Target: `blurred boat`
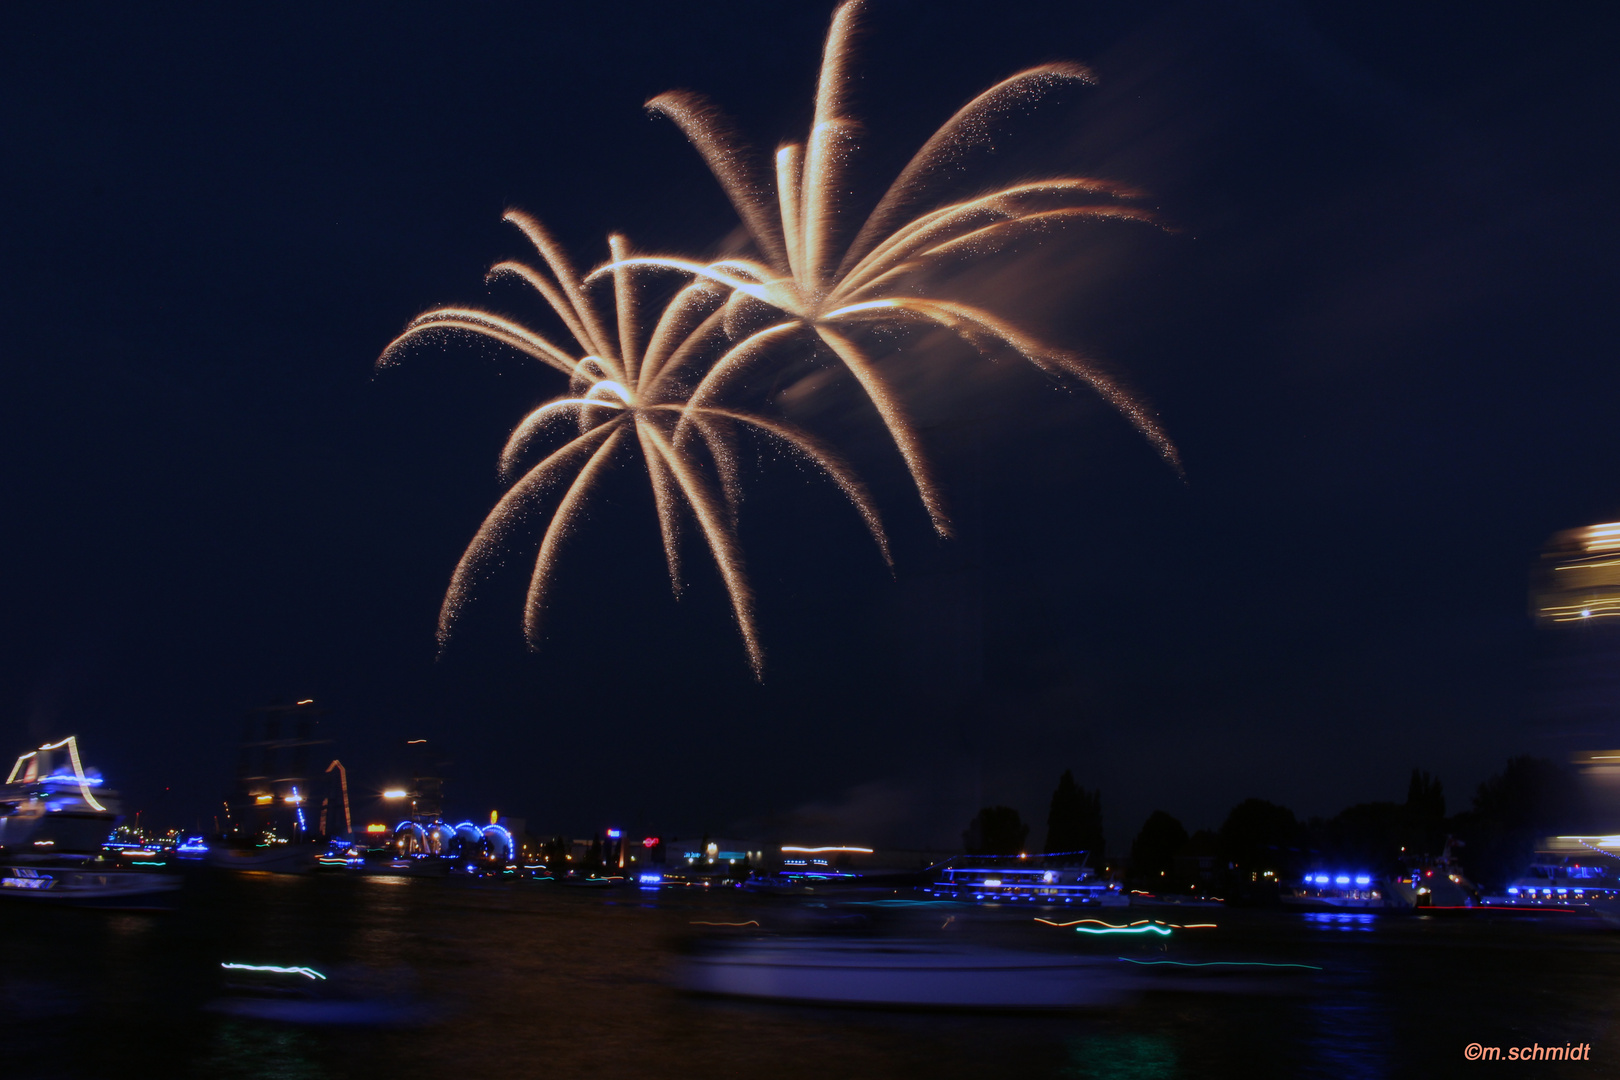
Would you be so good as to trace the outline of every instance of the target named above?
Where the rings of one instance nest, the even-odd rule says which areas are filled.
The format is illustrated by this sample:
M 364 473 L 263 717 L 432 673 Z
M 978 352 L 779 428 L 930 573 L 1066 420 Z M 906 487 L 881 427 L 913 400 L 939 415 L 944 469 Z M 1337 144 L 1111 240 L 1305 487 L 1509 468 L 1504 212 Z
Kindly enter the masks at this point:
M 289 874 L 301 874 L 313 871 L 318 857 L 325 849 L 319 844 L 262 840 L 252 843 L 212 843 L 203 859 L 205 865 L 219 869 Z
M 792 1002 L 882 1007 L 969 1009 L 1061 1009 L 1108 1005 L 1120 1001 L 1134 989 L 1137 980 L 1112 958 L 1030 953 L 1001 949 L 935 945 L 919 941 L 810 938 L 774 938 L 722 942 L 686 959 L 678 971 L 679 985 L 691 992 Z
M 381 860 L 367 860 L 357 871 L 362 874 L 373 876 L 392 876 L 442 878 L 448 877 L 451 871 L 451 865 L 447 860 L 440 858 L 423 858 L 401 857 Z
M 20 755 L 12 768 L 4 785 L 0 785 L 0 852 L 5 855 L 30 854 L 98 853 L 118 822 L 119 804 L 115 791 L 103 790 L 103 779 L 97 770 L 82 767 L 75 736 Z
M 269 1022 L 321 1027 L 388 1026 L 418 1025 L 432 1018 L 433 1010 L 402 991 L 397 973 L 338 972 L 331 977 L 310 967 L 227 963 L 220 965 L 226 973 L 222 995 L 205 1006 L 211 1011 Z
M 51 863 L 0 866 L 0 898 L 43 905 L 104 908 L 114 910 L 167 910 L 173 908 L 182 879 L 171 874 L 94 866 L 87 861 L 85 865 L 76 866 Z

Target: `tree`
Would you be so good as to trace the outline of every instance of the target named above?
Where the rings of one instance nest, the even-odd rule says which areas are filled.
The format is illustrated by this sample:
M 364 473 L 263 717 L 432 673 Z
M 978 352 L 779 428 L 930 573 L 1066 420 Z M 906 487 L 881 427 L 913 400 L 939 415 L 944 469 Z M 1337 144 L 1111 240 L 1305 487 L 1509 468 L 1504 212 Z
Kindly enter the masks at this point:
M 1294 850 L 1298 846 L 1300 829 L 1294 814 L 1288 809 L 1258 798 L 1251 798 L 1233 807 L 1220 831 L 1221 853 L 1224 860 L 1241 870 L 1253 872 L 1268 870 L 1281 873 L 1293 859 Z
M 1452 828 L 1464 842 L 1462 861 L 1469 878 L 1490 890 L 1500 890 L 1522 873 L 1533 857 L 1537 837 L 1551 832 L 1580 832 L 1585 824 L 1577 787 L 1565 769 L 1551 761 L 1525 755 L 1509 759 L 1502 772 L 1481 783 L 1474 797 L 1472 809 L 1452 818 Z
M 1441 819 L 1445 818 L 1445 799 L 1442 785 L 1438 778 L 1432 776 L 1425 771 L 1414 768 L 1410 779 L 1406 803 L 1406 808 L 1415 815 L 1428 818 Z
M 1189 835 L 1180 821 L 1163 810 L 1155 810 L 1147 819 L 1132 845 L 1130 853 L 1130 868 L 1133 876 L 1148 881 L 1167 881 L 1173 876 L 1175 855 L 1188 845 Z
M 1022 851 L 1029 829 L 1015 809 L 1004 806 L 992 806 L 981 809 L 963 834 L 963 844 L 968 854 L 985 855 L 1016 855 Z
M 1088 852 L 1093 864 L 1100 865 L 1104 856 L 1105 842 L 1102 826 L 1100 792 L 1079 787 L 1075 782 L 1071 770 L 1064 770 L 1050 802 L 1045 849 L 1049 853 Z
M 1326 860 L 1326 865 L 1318 868 L 1334 871 L 1366 871 L 1378 874 L 1392 874 L 1400 872 L 1402 850 L 1412 838 L 1407 807 L 1391 802 L 1353 804 L 1328 821 L 1312 819 L 1313 845 Z
M 1580 809 L 1575 785 L 1565 769 L 1549 760 L 1523 755 L 1509 760 L 1502 772 L 1482 782 L 1474 798 L 1474 811 L 1511 829 L 1549 830 L 1576 827 Z
M 546 842 L 542 847 L 542 857 L 549 871 L 556 876 L 567 872 L 567 861 L 570 845 L 567 839 L 560 835 L 555 835 L 551 840 Z
M 1405 806 L 1406 818 L 1406 831 L 1403 840 L 1407 855 L 1434 857 L 1442 853 L 1449 831 L 1445 814 L 1446 805 L 1442 785 L 1438 778 L 1414 767 Z

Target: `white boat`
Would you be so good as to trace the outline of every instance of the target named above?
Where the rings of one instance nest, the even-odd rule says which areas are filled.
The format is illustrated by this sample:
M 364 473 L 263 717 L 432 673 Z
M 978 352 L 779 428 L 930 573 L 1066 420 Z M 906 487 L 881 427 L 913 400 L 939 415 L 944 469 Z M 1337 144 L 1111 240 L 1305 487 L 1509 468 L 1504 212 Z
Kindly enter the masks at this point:
M 104 908 L 118 910 L 163 910 L 171 908 L 182 882 L 177 876 L 155 872 L 99 867 L 87 861 L 83 866 L 69 866 L 46 863 L 0 866 L 0 898 L 49 905 Z
M 1481 902 L 1486 906 L 1511 907 L 1564 907 L 1587 905 L 1597 911 L 1612 910 L 1620 899 L 1620 879 L 1609 873 L 1609 865 L 1597 860 L 1548 856 L 1531 863 L 1523 874 L 1509 885 L 1503 895 L 1485 897 Z
M 103 779 L 96 770 L 83 768 L 75 736 L 20 755 L 0 791 L 0 852 L 7 856 L 99 852 L 117 824 L 119 809 L 116 793 L 103 789 Z
M 679 985 L 690 992 L 804 1003 L 889 1007 L 979 1009 L 1060 1009 L 1112 1005 L 1134 991 L 1139 981 L 1114 958 L 1063 955 L 896 940 L 878 942 L 816 938 L 775 938 L 730 942 L 686 959 L 678 974 Z
M 415 1026 L 432 1019 L 435 1010 L 403 993 L 389 973 L 362 973 L 338 974 L 331 977 L 311 967 L 225 963 L 220 966 L 226 971 L 225 994 L 204 1006 L 211 1011 L 263 1021 L 310 1026 Z

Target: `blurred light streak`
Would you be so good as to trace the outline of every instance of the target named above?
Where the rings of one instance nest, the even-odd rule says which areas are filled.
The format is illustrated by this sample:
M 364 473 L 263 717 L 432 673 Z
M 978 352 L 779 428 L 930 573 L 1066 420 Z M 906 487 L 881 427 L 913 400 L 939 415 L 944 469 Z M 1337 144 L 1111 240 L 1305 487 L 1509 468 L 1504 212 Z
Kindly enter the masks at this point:
M 1143 966 L 1172 966 L 1195 967 L 1221 966 L 1242 967 L 1293 968 L 1319 971 L 1325 969 L 1314 965 L 1290 963 L 1220 961 L 1214 962 L 1185 962 L 1165 960 L 1140 960 L 1118 956 L 1117 960 Z
M 810 854 L 833 853 L 855 853 L 872 854 L 874 849 L 849 846 L 812 847 L 790 846 L 784 846 L 779 849 L 784 853 L 799 853 Z
M 326 976 L 308 967 L 288 967 L 269 965 L 255 965 L 225 962 L 220 965 L 223 969 L 285 974 L 300 974 L 312 980 L 325 980 Z

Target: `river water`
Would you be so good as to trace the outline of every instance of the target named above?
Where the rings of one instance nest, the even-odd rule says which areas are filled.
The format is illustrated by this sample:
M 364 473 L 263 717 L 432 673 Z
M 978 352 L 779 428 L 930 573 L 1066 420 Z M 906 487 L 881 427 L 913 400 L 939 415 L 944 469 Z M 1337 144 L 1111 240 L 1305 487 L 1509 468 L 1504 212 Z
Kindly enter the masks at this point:
M 7 1037 L 0 1075 L 11 1080 L 140 1077 L 287 1080 L 538 1077 L 985 1078 L 1361 1077 L 1474 1075 L 1475 1070 L 1620 1076 L 1620 1045 L 1612 1021 L 1620 1002 L 1620 934 L 1582 916 L 1482 914 L 1386 917 L 1221 910 L 1158 914 L 1163 920 L 1219 924 L 1157 940 L 1091 938 L 1034 922 L 1032 910 L 854 905 L 835 900 L 619 890 L 583 891 L 525 882 L 218 874 L 188 880 L 179 911 L 156 915 L 39 909 L 19 900 L 0 908 L 0 1022 Z M 938 1013 L 809 1007 L 692 997 L 674 986 L 678 963 L 695 936 L 830 929 L 878 939 L 894 934 L 1031 950 L 1307 965 L 1239 993 L 1222 984 L 1146 992 L 1107 1008 L 1052 1014 Z M 398 1008 L 390 1024 L 335 1026 L 276 1023 L 216 1011 L 228 997 L 224 962 L 309 968 Z M 1591 1043 L 1589 1061 L 1534 1065 L 1467 1063 L 1468 1043 L 1503 1047 Z M 760 929 L 693 925 L 753 920 Z

